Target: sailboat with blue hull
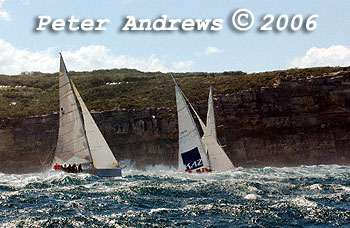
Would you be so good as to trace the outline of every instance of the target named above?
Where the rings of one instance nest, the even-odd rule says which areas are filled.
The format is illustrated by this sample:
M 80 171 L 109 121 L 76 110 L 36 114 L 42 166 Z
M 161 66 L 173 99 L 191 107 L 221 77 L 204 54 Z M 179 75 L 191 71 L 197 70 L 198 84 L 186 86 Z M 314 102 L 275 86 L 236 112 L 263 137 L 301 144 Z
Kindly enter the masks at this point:
M 65 65 L 62 55 L 60 54 L 59 88 L 60 113 L 59 122 L 59 130 L 57 144 L 53 162 L 57 164 L 82 164 L 82 173 L 87 173 L 94 174 L 101 177 L 117 177 L 122 175 L 122 172 L 118 162 L 115 157 L 91 115 L 70 77 Z

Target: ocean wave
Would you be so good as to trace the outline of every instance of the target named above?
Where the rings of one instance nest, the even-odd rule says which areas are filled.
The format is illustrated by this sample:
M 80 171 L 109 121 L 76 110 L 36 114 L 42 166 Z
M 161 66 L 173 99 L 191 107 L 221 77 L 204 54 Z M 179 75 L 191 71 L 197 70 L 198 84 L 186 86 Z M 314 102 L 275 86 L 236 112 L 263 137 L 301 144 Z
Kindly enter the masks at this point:
M 350 167 L 342 166 L 306 166 L 287 168 L 262 168 L 246 169 L 240 168 L 226 172 L 215 172 L 203 174 L 189 174 L 177 171 L 175 168 L 166 166 L 149 166 L 143 169 L 137 169 L 131 163 L 123 172 L 123 178 L 100 178 L 96 176 L 87 174 L 73 174 L 51 171 L 40 173 L 18 175 L 6 174 L 0 174 L 0 226 L 5 227 L 125 227 L 240 227 L 258 226 L 265 227 L 311 226 L 350 225 L 350 188 L 349 184 L 350 174 Z

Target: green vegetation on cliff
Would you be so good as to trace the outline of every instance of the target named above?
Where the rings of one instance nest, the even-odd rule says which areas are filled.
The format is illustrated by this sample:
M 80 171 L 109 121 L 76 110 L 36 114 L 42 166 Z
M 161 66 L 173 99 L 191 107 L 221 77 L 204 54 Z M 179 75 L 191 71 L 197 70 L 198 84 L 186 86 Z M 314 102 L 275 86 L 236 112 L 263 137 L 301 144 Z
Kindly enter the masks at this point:
M 146 73 L 135 70 L 125 69 L 113 69 L 111 70 L 97 70 L 90 72 L 70 72 L 71 77 L 88 107 L 91 110 L 99 111 L 123 108 L 129 109 L 140 108 L 175 107 L 175 95 L 173 83 L 169 75 L 158 72 L 152 73 Z M 194 102 L 207 99 L 208 89 L 211 82 L 213 85 L 215 94 L 225 94 L 247 89 L 257 89 L 263 87 L 271 87 L 277 79 L 281 79 L 292 76 L 294 78 L 305 78 L 311 76 L 321 76 L 328 73 L 344 70 L 350 70 L 350 67 L 323 67 L 321 68 L 295 69 L 280 71 L 247 74 L 239 71 L 234 72 L 212 73 L 179 73 L 174 75 L 182 89 L 189 99 Z M 0 75 L 0 118 L 8 117 L 41 115 L 50 114 L 58 110 L 58 81 L 57 74 L 47 74 L 36 72 L 30 74 L 23 74 L 15 76 Z

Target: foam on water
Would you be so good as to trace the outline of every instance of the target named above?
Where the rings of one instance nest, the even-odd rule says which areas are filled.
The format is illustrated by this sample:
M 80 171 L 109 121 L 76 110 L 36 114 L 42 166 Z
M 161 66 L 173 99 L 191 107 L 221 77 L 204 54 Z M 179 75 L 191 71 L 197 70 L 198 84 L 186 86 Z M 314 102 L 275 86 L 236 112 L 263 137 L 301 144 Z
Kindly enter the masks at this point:
M 5 227 L 122 227 L 244 227 L 248 226 L 271 227 L 284 227 L 303 226 L 308 227 L 342 225 L 350 225 L 350 167 L 336 166 L 306 166 L 291 168 L 276 168 L 248 169 L 238 168 L 229 172 L 215 172 L 203 174 L 189 174 L 178 172 L 175 168 L 164 166 L 149 166 L 142 170 L 135 169 L 130 162 L 123 172 L 123 177 L 115 178 L 101 178 L 86 174 L 71 174 L 51 171 L 40 173 L 18 175 L 0 174 L 0 226 Z

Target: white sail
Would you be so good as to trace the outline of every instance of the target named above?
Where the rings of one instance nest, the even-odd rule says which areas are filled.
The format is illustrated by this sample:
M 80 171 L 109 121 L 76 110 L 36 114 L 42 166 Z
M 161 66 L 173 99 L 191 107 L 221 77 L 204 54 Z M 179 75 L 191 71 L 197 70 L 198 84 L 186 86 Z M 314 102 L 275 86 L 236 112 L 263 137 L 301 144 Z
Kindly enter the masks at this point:
M 99 129 L 87 108 L 79 93 L 76 89 L 73 82 L 71 82 L 73 89 L 80 104 L 84 121 L 86 135 L 88 140 L 91 155 L 94 167 L 98 169 L 102 169 L 119 167 L 119 165 L 111 150 L 108 145 Z
M 214 107 L 212 93 L 212 86 L 210 86 L 210 90 L 209 94 L 208 103 L 207 122 L 207 126 L 209 130 L 210 135 L 214 137 L 214 138 L 218 137 L 216 135 L 215 115 L 214 114 Z
M 202 142 L 204 143 L 206 152 L 207 153 L 211 168 L 216 171 L 225 171 L 234 169 L 234 166 L 230 159 L 229 159 L 227 155 L 219 144 L 216 137 L 216 129 L 214 129 L 215 133 L 215 138 L 212 134 L 211 136 L 210 122 L 208 122 L 208 117 L 207 120 L 207 126 L 205 125 L 192 105 L 189 103 L 191 108 L 195 114 L 197 118 L 198 119 L 203 131 Z M 208 113 L 211 112 L 209 115 L 213 115 L 214 117 L 214 110 L 210 111 L 210 107 L 208 107 Z M 215 128 L 215 123 L 214 121 L 214 126 L 211 126 Z M 212 101 L 211 99 L 211 103 L 213 103 Z
M 79 109 L 75 95 L 73 91 L 71 81 L 63 60 L 61 55 L 60 61 L 59 84 L 59 98 L 60 106 L 59 129 L 57 144 L 55 153 L 54 162 L 57 162 L 61 164 L 87 163 L 91 161 L 87 139 L 84 130 L 83 121 Z
M 206 151 L 207 151 L 211 166 L 212 169 L 216 171 L 225 171 L 234 169 L 234 166 L 230 159 L 229 159 L 227 155 L 222 148 L 218 143 L 217 139 L 210 135 L 203 135 L 202 140 L 205 145 Z
M 211 168 L 206 154 L 197 128 L 193 118 L 188 107 L 180 89 L 174 79 L 175 85 L 176 98 L 178 119 L 179 135 L 179 145 L 178 170 L 190 170 L 200 168 Z

